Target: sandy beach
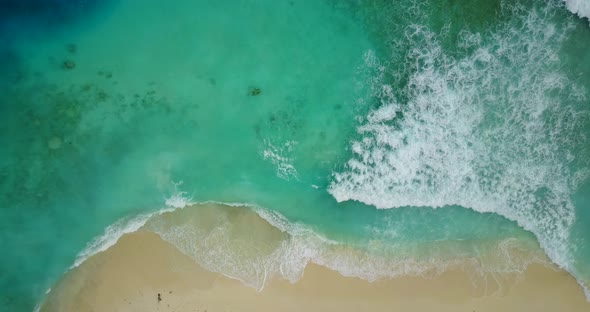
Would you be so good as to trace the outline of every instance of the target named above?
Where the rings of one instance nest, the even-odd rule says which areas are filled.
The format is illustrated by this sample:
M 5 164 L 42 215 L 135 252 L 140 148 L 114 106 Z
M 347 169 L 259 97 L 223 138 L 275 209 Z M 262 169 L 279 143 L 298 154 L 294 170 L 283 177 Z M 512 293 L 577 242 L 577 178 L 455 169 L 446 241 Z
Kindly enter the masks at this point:
M 473 280 L 471 275 L 462 271 L 448 271 L 434 278 L 404 277 L 371 283 L 354 277 L 345 277 L 326 268 L 315 265 L 308 265 L 302 278 L 294 284 L 284 280 L 272 280 L 261 293 L 243 285 L 240 281 L 207 271 L 154 233 L 140 231 L 124 235 L 117 244 L 106 251 L 95 255 L 78 267 L 68 272 L 47 296 L 41 307 L 42 312 L 66 311 L 244 311 L 460 311 L 589 311 L 590 307 L 576 281 L 566 272 L 541 265 L 531 265 L 521 278 L 509 277 L 497 277 L 485 282 Z

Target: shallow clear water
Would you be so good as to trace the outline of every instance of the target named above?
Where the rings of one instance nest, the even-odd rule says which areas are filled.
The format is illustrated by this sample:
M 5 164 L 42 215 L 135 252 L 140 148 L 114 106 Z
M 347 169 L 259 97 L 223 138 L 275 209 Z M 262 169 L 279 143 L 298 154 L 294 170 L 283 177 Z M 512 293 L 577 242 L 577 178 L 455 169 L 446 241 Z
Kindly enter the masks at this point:
M 497 1 L 479 1 L 463 4 L 450 1 L 176 1 L 172 4 L 150 1 L 112 1 L 100 5 L 82 1 L 56 1 L 43 8 L 35 1 L 27 3 L 39 10 L 26 13 L 16 4 L 2 25 L 0 125 L 0 197 L 3 203 L 0 221 L 0 241 L 6 256 L 0 262 L 2 303 L 14 310 L 32 309 L 44 293 L 72 263 L 89 242 L 118 220 L 163 209 L 167 199 L 181 194 L 192 202 L 210 201 L 247 203 L 271 210 L 326 239 L 357 247 L 386 246 L 399 262 L 415 258 L 450 260 L 452 252 L 470 258 L 513 238 L 534 251 L 538 243 L 554 262 L 572 272 L 583 283 L 590 279 L 589 157 L 590 111 L 590 28 L 587 21 L 548 1 L 525 1 L 511 5 Z M 363 273 L 368 278 L 395 273 L 367 269 Z

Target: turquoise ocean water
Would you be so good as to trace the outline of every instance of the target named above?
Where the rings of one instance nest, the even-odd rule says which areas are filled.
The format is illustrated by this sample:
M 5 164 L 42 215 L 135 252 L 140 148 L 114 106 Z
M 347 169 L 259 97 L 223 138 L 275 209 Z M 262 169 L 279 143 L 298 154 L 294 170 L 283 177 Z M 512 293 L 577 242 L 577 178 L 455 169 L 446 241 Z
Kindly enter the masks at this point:
M 139 228 L 151 213 L 201 202 L 241 203 L 239 209 L 252 209 L 290 237 L 279 252 L 265 252 L 238 261 L 257 261 L 253 269 L 236 270 L 236 265 L 221 265 L 196 249 L 231 254 L 232 240 L 207 240 L 179 215 L 176 226 L 155 221 L 147 224 L 206 267 L 243 280 L 247 284 L 261 290 L 269 273 L 295 280 L 308 260 L 367 280 L 436 271 L 469 259 L 490 272 L 515 272 L 546 254 L 551 261 L 570 272 L 584 286 L 590 286 L 590 27 L 583 15 L 590 13 L 587 1 L 515 0 L 470 1 L 386 0 L 264 0 L 172 1 L 140 0 L 100 2 L 55 0 L 51 1 L 7 1 L 0 5 L 0 147 L 0 248 L 0 304 L 10 311 L 31 311 L 67 269 L 114 242 L 121 233 Z M 232 220 L 221 210 L 218 220 Z

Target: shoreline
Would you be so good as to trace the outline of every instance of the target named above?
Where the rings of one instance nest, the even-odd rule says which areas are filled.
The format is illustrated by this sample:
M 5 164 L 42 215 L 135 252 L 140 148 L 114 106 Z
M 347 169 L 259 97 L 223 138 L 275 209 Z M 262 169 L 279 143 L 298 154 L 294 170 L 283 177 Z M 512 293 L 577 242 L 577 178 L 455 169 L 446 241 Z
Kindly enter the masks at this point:
M 547 265 L 531 264 L 522 276 L 493 274 L 483 281 L 466 271 L 451 269 L 431 278 L 408 276 L 370 282 L 353 277 L 346 277 L 337 272 L 315 264 L 308 264 L 301 279 L 293 284 L 283 279 L 272 279 L 260 293 L 235 279 L 229 278 L 221 274 L 207 271 L 156 234 L 146 231 L 127 233 L 112 247 L 91 257 L 79 266 L 67 272 L 45 297 L 38 311 L 261 311 L 324 311 L 328 310 L 353 311 L 504 311 L 587 311 L 590 306 L 575 279 L 565 271 Z

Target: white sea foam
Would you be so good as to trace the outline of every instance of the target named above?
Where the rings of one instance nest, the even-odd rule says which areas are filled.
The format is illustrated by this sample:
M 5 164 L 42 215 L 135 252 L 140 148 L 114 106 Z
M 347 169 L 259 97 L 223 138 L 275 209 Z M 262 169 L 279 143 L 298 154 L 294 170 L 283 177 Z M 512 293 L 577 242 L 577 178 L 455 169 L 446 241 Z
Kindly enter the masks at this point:
M 298 142 L 294 141 L 288 141 L 278 145 L 273 145 L 270 140 L 264 140 L 264 146 L 261 153 L 264 159 L 269 161 L 275 166 L 276 170 L 276 175 L 280 178 L 289 181 L 291 178 L 298 179 L 298 175 L 297 171 L 293 165 L 294 159 L 290 156 Z
M 459 47 L 471 52 L 459 57 L 445 54 L 437 35 L 424 26 L 412 25 L 405 33 L 413 48 L 405 61 L 415 65 L 404 90 L 395 90 L 382 79 L 385 68 L 372 53 L 367 54 L 367 63 L 376 73 L 369 86 L 373 97 L 383 105 L 368 114 L 357 130 L 361 138 L 353 142 L 351 148 L 353 155 L 343 171 L 336 173 L 328 191 L 339 201 L 356 200 L 381 208 L 412 206 L 442 207 L 448 205 L 458 205 L 482 212 L 494 212 L 517 222 L 521 227 L 534 233 L 548 256 L 561 267 L 571 271 L 572 262 L 568 242 L 570 229 L 575 219 L 574 207 L 570 197 L 581 180 L 589 175 L 586 171 L 574 171 L 569 167 L 576 160 L 574 150 L 586 139 L 576 130 L 589 114 L 582 110 L 588 91 L 572 83 L 561 70 L 558 51 L 568 32 L 568 24 L 559 29 L 550 20 L 551 9 L 528 10 L 521 7 L 511 7 L 517 17 L 485 34 L 461 33 Z M 397 100 L 401 93 L 409 100 L 404 103 Z
M 575 14 L 576 14 L 581 17 L 584 17 L 590 20 L 590 0 L 563 0 L 565 3 L 568 10 Z
M 330 268 L 345 276 L 357 277 L 369 281 L 408 275 L 432 277 L 448 269 L 469 269 L 479 277 L 483 277 L 483 286 L 487 286 L 489 276 L 494 283 L 496 274 L 521 274 L 530 263 L 545 263 L 544 257 L 515 239 L 495 242 L 489 251 L 473 256 L 465 256 L 460 253 L 453 253 L 451 257 L 444 257 L 435 250 L 430 257 L 419 259 L 415 257 L 415 247 L 389 244 L 391 242 L 373 241 L 363 247 L 346 244 L 329 239 L 302 224 L 291 222 L 279 213 L 253 205 L 241 203 L 223 203 L 215 202 L 187 203 L 181 207 L 170 207 L 154 213 L 145 219 L 145 215 L 135 218 L 125 227 L 123 219 L 110 227 L 122 230 L 105 230 L 105 234 L 95 241 L 110 243 L 89 244 L 88 251 L 78 265 L 89 257 L 114 245 L 122 235 L 139 229 L 137 225 L 148 231 L 153 231 L 208 270 L 239 280 L 245 285 L 261 291 L 267 282 L 274 278 L 284 278 L 294 283 L 301 278 L 308 263 L 312 263 Z M 244 212 L 242 220 L 227 212 L 228 207 L 237 207 Z M 198 215 L 199 209 L 213 208 L 208 216 Z M 191 223 L 190 219 L 195 217 L 197 211 L 197 224 Z M 525 257 L 517 256 L 524 251 Z M 172 217 L 166 222 L 166 216 Z M 39 311 L 40 304 L 34 310 Z M 183 212 L 187 215 L 177 215 Z
M 569 195 L 585 173 L 571 174 L 567 168 L 568 155 L 564 158 L 558 150 L 566 142 L 577 138 L 561 135 L 575 127 L 579 112 L 570 107 L 557 107 L 548 93 L 567 94 L 571 99 L 585 100 L 585 90 L 570 84 L 557 68 L 559 61 L 554 49 L 565 37 L 534 11 L 523 20 L 524 34 L 503 28 L 496 31 L 493 45 L 482 44 L 479 34 L 462 33 L 461 44 L 475 53 L 459 60 L 444 54 L 435 35 L 423 27 L 414 26 L 407 38 L 424 44 L 410 55 L 420 66 L 409 82 L 409 103 L 397 103 L 394 89 L 377 78 L 372 86 L 383 105 L 367 115 L 358 130 L 363 138 L 351 144 L 355 156 L 348 164 L 348 171 L 338 173 L 329 190 L 337 200 L 358 200 L 383 208 L 407 206 L 440 206 L 458 204 L 478 211 L 498 213 L 516 221 L 525 228 L 535 233 L 552 260 L 567 269 L 569 265 L 569 251 L 565 245 L 575 216 Z M 384 244 L 378 241 L 371 242 L 365 250 L 331 241 L 302 225 L 292 223 L 279 214 L 262 208 L 254 208 L 259 216 L 285 234 L 273 244 L 244 257 L 244 252 L 232 240 L 230 223 L 207 231 L 182 225 L 156 232 L 209 270 L 219 272 L 260 290 L 270 278 L 280 276 L 293 282 L 299 279 L 307 263 L 314 263 L 331 268 L 346 276 L 356 276 L 370 281 L 403 275 L 434 275 L 449 267 L 459 267 L 471 262 L 486 272 L 520 272 L 530 262 L 542 262 L 542 258 L 512 259 L 513 251 L 518 248 L 513 241 L 498 242 L 498 261 L 484 264 L 476 257 L 415 259 L 401 246 L 386 246 L 398 252 L 398 257 L 383 254 Z M 89 257 L 114 245 L 122 235 L 139 230 L 151 218 L 192 204 L 183 192 L 166 199 L 167 209 L 114 223 L 79 254 L 73 268 Z M 261 154 L 277 167 L 277 176 L 287 179 L 297 176 L 290 154 L 294 145 L 288 144 L 276 147 L 268 143 Z M 367 54 L 367 63 L 378 72 L 384 69 L 373 55 Z M 513 51 L 525 48 L 529 53 L 520 55 Z M 523 69 L 516 73 L 512 70 L 515 65 Z M 543 120 L 548 115 L 555 116 L 551 121 Z
M 172 211 L 176 209 L 181 209 L 191 204 L 192 198 L 189 198 L 185 192 L 178 191 L 168 198 L 165 199 L 166 208 L 151 213 L 141 214 L 134 217 L 122 219 L 107 227 L 102 235 L 95 238 L 76 256 L 76 259 L 70 269 L 77 267 L 90 257 L 98 253 L 106 250 L 117 243 L 118 240 L 125 234 L 135 232 L 141 228 L 152 216 L 161 214 Z
M 107 227 L 102 235 L 96 238 L 87 245 L 83 251 L 78 254 L 74 263 L 70 268 L 74 268 L 78 266 L 90 257 L 98 253 L 106 250 L 110 247 L 117 243 L 120 237 L 125 234 L 135 232 L 141 227 L 142 227 L 152 214 L 143 214 L 133 218 L 121 220 Z
M 310 245 L 311 241 L 300 240 L 298 236 L 291 236 L 282 231 L 291 230 L 295 233 L 301 233 L 295 227 L 279 215 L 271 212 L 262 213 L 262 210 L 257 210 L 269 220 L 273 220 L 276 227 L 264 222 L 259 216 L 246 207 L 236 208 L 247 213 L 238 215 L 235 210 L 231 210 L 220 205 L 212 208 L 207 206 L 211 203 L 194 207 L 196 216 L 182 216 L 180 221 L 171 215 L 171 219 L 159 218 L 152 220 L 146 225 L 146 229 L 153 231 L 161 236 L 165 240 L 173 244 L 182 252 L 192 258 L 207 270 L 220 273 L 243 282 L 244 284 L 260 291 L 268 280 L 278 275 L 293 282 L 299 279 L 314 250 Z
M 434 276 L 449 268 L 460 269 L 472 269 L 482 277 L 499 273 L 520 273 L 532 262 L 543 263 L 545 258 L 514 239 L 492 243 L 480 254 L 449 253 L 443 254 L 438 243 L 421 248 L 429 251 L 431 255 L 417 258 L 415 251 L 421 247 L 376 240 L 357 246 L 331 240 L 302 224 L 291 222 L 277 212 L 250 205 L 232 211 L 227 205 L 206 203 L 186 210 L 173 212 L 169 215 L 158 216 L 148 222 L 145 229 L 156 233 L 208 270 L 239 280 L 246 285 L 260 291 L 268 281 L 274 278 L 283 278 L 293 283 L 300 279 L 307 264 L 312 263 L 330 268 L 345 276 L 355 276 L 369 281 L 406 275 Z M 455 248 L 460 251 L 465 242 L 456 242 Z M 527 256 L 517 256 L 523 253 Z
M 96 238 L 81 252 L 72 268 L 77 267 L 90 257 L 115 245 L 121 236 L 141 229 L 154 232 L 189 256 L 206 269 L 239 280 L 246 285 L 261 291 L 269 280 L 277 277 L 286 279 L 293 283 L 300 279 L 307 264 L 312 263 L 330 268 L 345 276 L 355 276 L 369 281 L 406 275 L 433 276 L 449 268 L 461 269 L 467 267 L 484 277 L 498 273 L 521 273 L 529 263 L 543 263 L 545 258 L 513 239 L 494 243 L 490 250 L 482 254 L 466 256 L 460 253 L 452 253 L 451 257 L 440 256 L 436 248 L 425 248 L 433 251 L 429 257 L 419 259 L 415 257 L 415 246 L 392 245 L 390 241 L 384 242 L 376 240 L 362 246 L 356 246 L 331 240 L 302 224 L 292 222 L 277 212 L 246 203 L 192 202 L 184 192 L 178 192 L 167 199 L 168 206 L 159 211 L 119 221 L 107 228 L 102 236 Z M 527 257 L 514 257 L 519 252 L 525 252 Z M 239 210 L 229 211 L 233 207 Z

